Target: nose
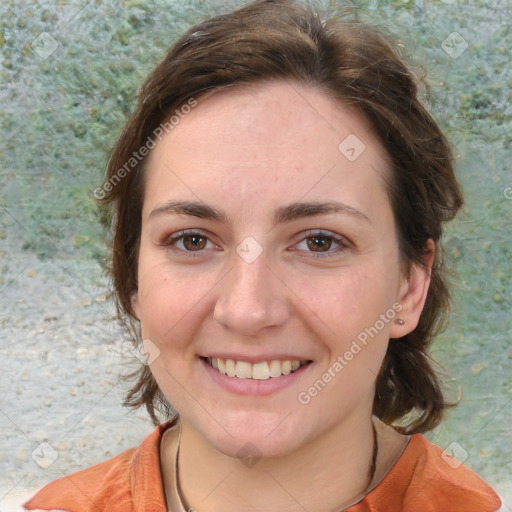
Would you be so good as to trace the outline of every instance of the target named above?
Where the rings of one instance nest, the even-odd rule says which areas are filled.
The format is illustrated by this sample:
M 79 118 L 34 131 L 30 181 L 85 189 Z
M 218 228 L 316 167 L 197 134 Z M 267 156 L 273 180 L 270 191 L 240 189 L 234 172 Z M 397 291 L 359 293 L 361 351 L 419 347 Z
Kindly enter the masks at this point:
M 225 328 L 233 333 L 249 336 L 256 336 L 266 329 L 284 325 L 290 316 L 289 290 L 274 270 L 270 268 L 264 252 L 254 261 L 248 262 L 235 253 L 233 259 L 233 266 L 222 283 L 214 311 L 214 319 Z

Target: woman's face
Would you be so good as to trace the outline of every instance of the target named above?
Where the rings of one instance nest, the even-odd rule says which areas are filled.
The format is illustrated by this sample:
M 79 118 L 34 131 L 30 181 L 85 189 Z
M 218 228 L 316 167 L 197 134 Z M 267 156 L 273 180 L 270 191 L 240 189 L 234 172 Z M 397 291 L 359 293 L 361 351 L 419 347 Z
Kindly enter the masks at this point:
M 398 338 L 414 328 L 412 315 L 404 328 L 394 323 L 400 299 L 407 303 L 407 284 L 400 271 L 396 230 L 384 180 L 389 171 L 382 148 L 361 116 L 314 87 L 282 82 L 219 92 L 202 101 L 153 148 L 148 161 L 138 271 L 138 291 L 133 301 L 157 384 L 185 421 L 219 451 L 235 456 L 243 446 L 254 446 L 260 456 L 283 455 L 343 424 L 348 418 L 367 417 L 372 409 L 374 386 L 390 336 Z M 205 359 L 232 359 L 237 377 L 224 376 Z M 296 360 L 309 362 L 290 374 L 281 376 L 297 366 Z

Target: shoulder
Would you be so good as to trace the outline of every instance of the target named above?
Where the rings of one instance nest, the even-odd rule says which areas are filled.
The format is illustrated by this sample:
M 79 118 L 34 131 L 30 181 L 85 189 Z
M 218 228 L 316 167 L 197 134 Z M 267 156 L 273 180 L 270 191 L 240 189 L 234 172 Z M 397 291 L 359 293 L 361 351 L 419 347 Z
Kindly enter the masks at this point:
M 104 510 L 108 502 L 124 503 L 130 495 L 129 476 L 130 466 L 137 448 L 131 448 L 108 460 L 85 469 L 60 478 L 48 484 L 41 489 L 28 501 L 24 504 L 24 508 L 31 510 L 43 509 L 48 510 L 76 510 L 69 507 L 70 503 L 87 510 L 91 502 L 100 510 Z
M 140 446 L 131 448 L 108 460 L 51 482 L 38 491 L 34 496 L 23 505 L 26 510 L 48 510 L 72 512 L 85 512 L 103 510 L 114 512 L 132 510 L 136 503 L 141 510 L 161 511 L 166 509 L 160 470 L 160 440 L 166 429 L 173 425 L 174 421 L 172 420 L 158 427 L 144 439 Z
M 456 458 L 429 441 L 422 434 L 416 434 L 411 437 L 409 444 L 397 463 L 382 483 L 388 479 L 396 483 L 397 476 L 402 482 L 407 482 L 407 486 L 402 486 L 402 500 L 404 512 L 408 511 L 439 512 L 445 510 L 452 512 L 497 512 L 501 506 L 501 500 L 491 486 L 470 469 L 459 462 Z

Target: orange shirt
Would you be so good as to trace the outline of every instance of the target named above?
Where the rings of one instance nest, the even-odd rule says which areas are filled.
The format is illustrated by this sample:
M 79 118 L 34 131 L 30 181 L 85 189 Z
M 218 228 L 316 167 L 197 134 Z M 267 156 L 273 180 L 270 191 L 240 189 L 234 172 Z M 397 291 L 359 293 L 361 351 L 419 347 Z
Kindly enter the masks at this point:
M 160 465 L 160 444 L 163 433 L 174 426 L 173 441 L 175 447 L 178 433 L 177 418 L 160 425 L 136 448 L 132 448 L 108 460 L 50 483 L 37 492 L 23 507 L 29 510 L 63 510 L 71 512 L 167 512 Z M 422 434 L 413 434 L 399 459 L 380 483 L 357 503 L 347 508 L 345 512 L 495 512 L 501 507 L 501 500 L 490 486 L 465 466 L 453 467 L 443 459 L 441 448 L 431 443 Z M 186 512 L 175 496 L 169 501 L 174 504 L 171 512 Z

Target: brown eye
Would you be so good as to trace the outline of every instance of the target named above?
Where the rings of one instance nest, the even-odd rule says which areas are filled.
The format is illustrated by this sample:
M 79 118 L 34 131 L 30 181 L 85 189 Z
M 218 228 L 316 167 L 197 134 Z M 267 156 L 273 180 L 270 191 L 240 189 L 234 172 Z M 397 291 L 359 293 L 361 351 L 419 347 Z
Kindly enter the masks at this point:
M 192 251 L 201 250 L 205 248 L 207 241 L 205 237 L 195 234 L 197 235 L 190 235 L 184 236 L 182 237 L 184 249 Z
M 299 250 L 307 255 L 311 257 L 318 258 L 335 256 L 340 254 L 350 246 L 347 240 L 343 237 L 330 232 L 325 232 L 313 230 L 305 233 L 306 237 L 302 238 L 300 243 L 295 246 L 294 250 Z
M 210 239 L 209 237 L 200 232 L 192 231 L 181 231 L 165 239 L 160 245 L 178 255 L 194 257 L 206 256 L 211 248 L 217 248 Z
M 315 252 L 321 252 L 328 251 L 331 247 L 333 242 L 332 238 L 324 235 L 318 235 L 307 238 L 307 242 L 308 248 Z

